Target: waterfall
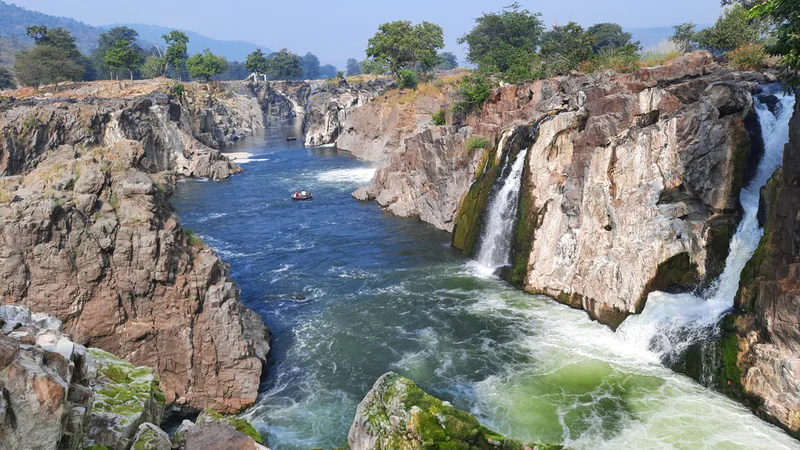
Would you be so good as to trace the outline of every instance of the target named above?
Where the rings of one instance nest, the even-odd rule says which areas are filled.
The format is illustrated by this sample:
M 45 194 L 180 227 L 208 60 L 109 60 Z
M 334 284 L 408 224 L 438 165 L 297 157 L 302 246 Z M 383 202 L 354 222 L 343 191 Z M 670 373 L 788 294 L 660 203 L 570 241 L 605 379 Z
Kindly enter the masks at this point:
M 518 152 L 516 158 L 512 160 L 511 155 L 507 155 L 503 174 L 507 171 L 508 164 L 512 164 L 509 172 L 490 200 L 486 213 L 485 220 L 476 258 L 481 265 L 494 271 L 510 264 L 511 239 L 515 222 L 516 222 L 523 171 L 528 150 L 524 149 Z
M 740 202 L 744 210 L 744 215 L 730 244 L 730 250 L 724 272 L 704 293 L 669 294 L 655 291 L 649 295 L 645 309 L 642 314 L 628 318 L 617 331 L 618 335 L 632 346 L 643 347 L 656 353 L 668 365 L 676 362 L 693 345 L 701 344 L 718 333 L 717 325 L 723 316 L 733 305 L 742 271 L 754 253 L 763 234 L 757 218 L 761 188 L 781 164 L 784 146 L 788 141 L 788 124 L 793 112 L 794 96 L 777 94 L 778 100 L 774 113 L 756 97 L 756 109 L 763 136 L 764 154 L 753 180 L 740 192 Z

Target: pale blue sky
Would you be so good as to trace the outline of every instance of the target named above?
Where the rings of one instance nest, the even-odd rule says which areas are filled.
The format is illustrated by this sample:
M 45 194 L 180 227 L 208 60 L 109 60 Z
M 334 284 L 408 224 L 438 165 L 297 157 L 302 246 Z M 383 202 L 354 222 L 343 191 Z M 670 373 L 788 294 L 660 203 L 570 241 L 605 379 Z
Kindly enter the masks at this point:
M 298 53 L 313 52 L 325 62 L 341 65 L 349 57 L 363 59 L 367 40 L 381 23 L 394 20 L 431 21 L 444 27 L 447 49 L 462 57 L 464 50 L 456 44 L 457 38 L 471 29 L 475 18 L 483 12 L 499 10 L 514 0 L 299 0 L 278 2 L 271 0 L 56 0 L 4 0 L 30 9 L 56 15 L 67 16 L 94 25 L 118 23 L 141 23 L 187 29 L 218 39 L 248 41 L 274 49 L 286 47 Z M 547 26 L 572 20 L 586 26 L 600 22 L 615 22 L 625 27 L 647 27 L 668 26 L 689 21 L 703 24 L 714 23 L 721 9 L 719 0 L 617 0 L 611 1 L 589 0 L 519 1 L 528 10 L 541 12 Z

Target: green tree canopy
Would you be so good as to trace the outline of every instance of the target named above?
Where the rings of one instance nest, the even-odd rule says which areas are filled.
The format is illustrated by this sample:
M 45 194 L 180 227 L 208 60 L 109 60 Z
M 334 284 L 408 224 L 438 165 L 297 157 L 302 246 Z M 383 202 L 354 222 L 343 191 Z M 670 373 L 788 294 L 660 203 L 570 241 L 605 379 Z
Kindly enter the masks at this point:
M 450 70 L 454 69 L 458 67 L 458 59 L 453 53 L 449 52 L 443 52 L 438 54 L 438 62 L 436 68 L 443 70 Z
M 268 61 L 266 56 L 261 49 L 258 49 L 248 55 L 246 59 L 245 65 L 246 69 L 252 73 L 255 73 L 257 76 L 266 74 L 268 70 Z
M 70 32 L 62 28 L 57 28 L 49 29 L 45 26 L 29 26 L 26 31 L 29 37 L 33 38 L 37 46 L 42 45 L 47 45 L 58 49 L 62 51 L 67 58 L 77 60 L 82 56 L 76 44 L 76 39 L 72 36 Z
M 173 29 L 170 33 L 162 36 L 167 45 L 165 58 L 166 58 L 167 63 L 175 69 L 179 76 L 179 80 L 183 81 L 182 69 L 187 59 L 188 45 L 189 40 L 188 36 L 184 33 Z
M 323 79 L 334 78 L 338 76 L 338 71 L 336 67 L 329 64 L 327 64 L 320 67 L 318 76 Z
M 302 75 L 303 79 L 310 80 L 319 78 L 320 74 L 320 61 L 318 57 L 313 54 L 309 52 L 304 56 L 302 57 L 303 73 Z
M 267 69 L 266 73 L 274 79 L 283 80 L 287 80 L 299 78 L 303 73 L 303 65 L 300 57 L 286 49 L 283 49 L 278 52 L 271 55 L 268 59 Z
M 112 68 L 106 65 L 105 60 L 107 54 L 118 41 L 125 41 L 129 43 L 128 47 L 139 55 L 139 59 L 143 60 L 145 55 L 143 50 L 136 42 L 139 36 L 137 31 L 128 27 L 122 26 L 115 27 L 100 35 L 98 42 L 98 46 L 92 53 L 91 58 L 93 63 L 98 71 L 98 75 L 102 77 L 109 76 L 113 76 L 116 71 L 120 70 L 120 68 Z
M 11 71 L 4 67 L 0 67 L 0 90 L 8 89 L 12 89 L 16 87 L 13 74 Z
M 541 54 L 549 71 L 558 74 L 562 74 L 576 67 L 580 62 L 588 60 L 593 56 L 593 40 L 576 22 L 571 22 L 562 26 L 554 26 L 553 29 L 544 34 L 541 45 Z
M 742 6 L 738 4 L 725 9 L 722 15 L 712 27 L 702 30 L 695 34 L 694 38 L 701 47 L 716 51 L 729 51 L 748 44 L 757 43 L 765 29 L 760 21 L 750 18 L 747 10 Z
M 346 76 L 352 76 L 361 75 L 362 71 L 360 63 L 354 58 L 347 59 L 346 70 Z
M 793 86 L 800 87 L 800 0 L 768 0 L 754 6 L 749 12 L 749 16 L 758 20 L 765 20 L 772 24 L 771 37 L 767 50 L 771 55 L 781 56 L 782 78 Z
M 696 35 L 696 24 L 689 22 L 673 26 L 674 31 L 673 35 L 668 39 L 683 49 L 683 50 L 688 51 L 693 49 Z
M 592 39 L 592 51 L 596 54 L 606 51 L 617 50 L 629 46 L 636 52 L 639 48 L 639 41 L 633 42 L 631 33 L 624 32 L 620 25 L 613 23 L 599 23 L 590 27 L 586 30 L 586 34 Z
M 149 55 L 145 60 L 141 68 L 141 73 L 146 78 L 156 78 L 166 76 L 168 68 L 168 65 L 165 58 L 153 55 Z
M 50 45 L 37 45 L 33 48 L 19 53 L 15 59 L 14 72 L 18 81 L 23 85 L 36 87 L 41 85 L 58 83 L 64 81 L 79 79 L 84 74 L 85 70 L 79 63 L 60 48 Z
M 131 80 L 133 80 L 134 72 L 142 63 L 143 57 L 139 47 L 126 40 L 119 40 L 114 42 L 112 46 L 106 50 L 104 61 L 104 65 L 108 68 L 119 78 L 118 72 L 123 69 L 129 71 Z
M 499 12 L 486 14 L 476 19 L 476 26 L 467 34 L 458 40 L 458 44 L 466 44 L 468 48 L 467 59 L 485 71 L 505 73 L 517 66 L 528 66 L 537 56 L 537 49 L 545 26 L 540 19 L 541 14 L 522 9 L 519 3 L 514 3 Z
M 210 81 L 213 76 L 225 73 L 228 69 L 228 64 L 225 56 L 218 56 L 212 53 L 209 49 L 205 49 L 202 53 L 195 54 L 186 60 L 186 66 L 191 78 L 205 78 L 206 81 Z
M 385 62 L 377 60 L 373 58 L 367 58 L 360 63 L 362 73 L 377 75 L 382 75 L 386 73 L 388 69 Z
M 377 33 L 368 41 L 367 56 L 386 66 L 393 75 L 398 78 L 401 69 L 417 69 L 419 64 L 420 70 L 427 71 L 433 68 L 437 62 L 437 51 L 444 47 L 443 32 L 442 28 L 437 25 L 427 22 L 415 25 L 408 21 L 396 21 L 382 24 Z

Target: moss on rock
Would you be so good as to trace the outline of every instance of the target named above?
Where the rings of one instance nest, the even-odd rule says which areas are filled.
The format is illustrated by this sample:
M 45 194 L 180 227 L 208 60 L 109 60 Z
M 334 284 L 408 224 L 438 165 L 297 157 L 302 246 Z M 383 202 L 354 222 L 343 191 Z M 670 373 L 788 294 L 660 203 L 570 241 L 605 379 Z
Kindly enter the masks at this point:
M 513 439 L 508 438 L 481 425 L 475 416 L 467 412 L 456 409 L 449 403 L 428 395 L 410 380 L 394 373 L 388 373 L 380 378 L 365 399 L 359 406 L 355 423 L 350 433 L 350 444 L 368 442 L 375 442 L 372 448 L 384 450 L 439 449 L 446 450 L 483 450 L 498 449 L 517 450 L 534 447 Z M 540 450 L 559 449 L 562 446 L 536 444 Z M 357 445 L 353 448 L 363 448 Z
M 261 435 L 250 422 L 245 419 L 234 417 L 228 417 L 210 409 L 206 409 L 197 419 L 197 423 L 207 423 L 226 424 L 230 425 L 239 432 L 251 438 L 259 444 L 263 444 L 263 439 Z
M 497 147 L 485 154 L 476 174 L 476 178 L 462 202 L 455 218 L 452 245 L 468 256 L 474 255 L 483 225 L 483 214 L 485 210 L 495 183 L 501 171 L 500 165 L 496 164 Z
M 644 309 L 648 295 L 652 292 L 657 291 L 661 291 L 670 292 L 688 290 L 693 288 L 700 282 L 700 277 L 697 264 L 692 262 L 688 253 L 680 253 L 667 260 L 659 265 L 656 274 L 647 284 L 636 306 L 636 314 L 640 314 Z

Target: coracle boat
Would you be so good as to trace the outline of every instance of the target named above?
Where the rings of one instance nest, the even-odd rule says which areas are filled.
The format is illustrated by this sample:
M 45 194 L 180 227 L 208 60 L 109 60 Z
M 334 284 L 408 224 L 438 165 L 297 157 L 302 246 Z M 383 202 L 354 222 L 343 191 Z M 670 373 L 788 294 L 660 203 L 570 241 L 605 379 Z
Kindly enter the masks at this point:
M 313 195 L 309 192 L 305 191 L 300 191 L 302 192 L 295 192 L 291 197 L 295 200 L 302 201 L 311 200 L 313 199 Z

